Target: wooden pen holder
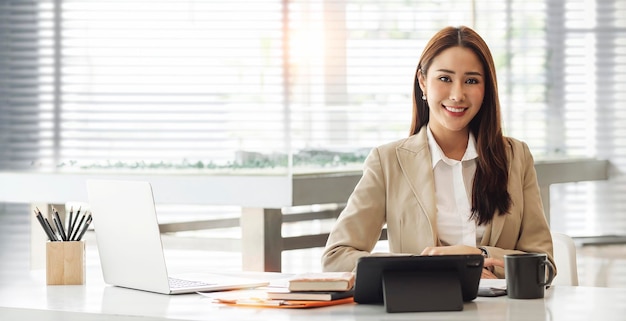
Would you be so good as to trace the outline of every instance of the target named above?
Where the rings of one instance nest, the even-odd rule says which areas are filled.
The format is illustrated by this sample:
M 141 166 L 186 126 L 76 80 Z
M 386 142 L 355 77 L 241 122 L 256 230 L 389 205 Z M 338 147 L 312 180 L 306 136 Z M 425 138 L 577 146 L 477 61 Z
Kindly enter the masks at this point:
M 85 278 L 85 243 L 82 241 L 51 241 L 46 243 L 46 280 L 48 285 L 80 285 L 84 284 Z

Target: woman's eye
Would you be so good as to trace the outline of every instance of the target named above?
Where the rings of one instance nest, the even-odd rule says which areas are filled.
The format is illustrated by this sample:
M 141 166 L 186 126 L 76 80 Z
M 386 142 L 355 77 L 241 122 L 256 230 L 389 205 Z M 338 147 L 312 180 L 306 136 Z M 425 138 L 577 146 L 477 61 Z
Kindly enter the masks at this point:
M 473 78 L 471 79 L 466 80 L 466 83 L 469 84 L 477 84 L 480 82 L 476 79 Z
M 449 82 L 451 81 L 449 77 L 447 76 L 441 76 L 440 75 L 439 80 L 445 82 Z

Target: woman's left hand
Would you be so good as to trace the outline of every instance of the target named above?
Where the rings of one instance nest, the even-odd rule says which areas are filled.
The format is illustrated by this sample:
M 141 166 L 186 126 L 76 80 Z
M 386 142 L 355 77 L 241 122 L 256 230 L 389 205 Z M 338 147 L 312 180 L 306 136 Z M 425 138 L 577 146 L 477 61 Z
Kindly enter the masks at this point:
M 493 279 L 497 279 L 498 277 L 493 273 L 494 269 L 496 266 L 504 268 L 504 262 L 501 260 L 493 258 L 485 258 L 481 278 Z

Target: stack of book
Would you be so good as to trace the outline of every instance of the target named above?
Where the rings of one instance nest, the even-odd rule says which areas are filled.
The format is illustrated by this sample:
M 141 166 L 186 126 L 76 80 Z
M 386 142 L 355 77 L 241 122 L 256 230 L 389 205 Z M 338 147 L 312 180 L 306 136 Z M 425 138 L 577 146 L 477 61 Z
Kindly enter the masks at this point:
M 268 299 L 277 300 L 315 301 L 332 301 L 352 298 L 354 293 L 353 291 L 355 279 L 355 274 L 351 272 L 319 272 L 315 273 L 308 273 L 298 274 L 291 278 L 286 289 L 275 290 L 271 290 L 267 292 Z
M 213 298 L 215 302 L 229 305 L 244 306 L 282 308 L 297 308 L 295 309 L 322 307 L 334 305 L 354 303 L 353 295 L 355 279 L 355 274 L 350 272 L 320 272 L 316 273 L 310 273 L 298 274 L 287 280 L 287 287 L 281 282 L 281 287 L 264 287 L 253 289 L 234 291 L 198 292 L 202 295 Z

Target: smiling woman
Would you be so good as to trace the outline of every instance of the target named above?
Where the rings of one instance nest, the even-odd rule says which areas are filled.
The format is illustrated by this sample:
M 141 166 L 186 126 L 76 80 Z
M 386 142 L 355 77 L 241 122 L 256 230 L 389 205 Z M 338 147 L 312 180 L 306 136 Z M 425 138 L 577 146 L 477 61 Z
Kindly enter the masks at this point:
M 375 147 L 366 160 L 362 178 L 355 188 L 329 236 L 323 256 L 324 270 L 329 271 L 354 271 L 359 259 L 370 255 L 381 233 L 383 226 L 387 226 L 390 255 L 440 255 L 481 254 L 486 257 L 482 278 L 504 278 L 503 255 L 522 252 L 545 253 L 552 262 L 552 240 L 542 204 L 533 158 L 526 143 L 502 135 L 499 103 L 494 63 L 489 49 L 483 39 L 472 29 L 462 26 L 444 28 L 436 33 L 427 44 L 418 63 L 414 84 L 413 107 L 410 137 Z

